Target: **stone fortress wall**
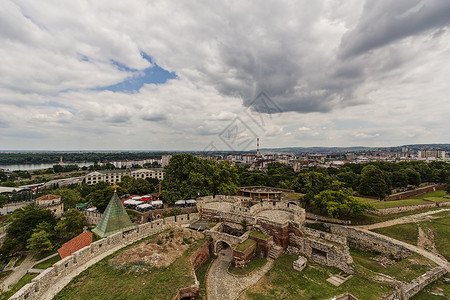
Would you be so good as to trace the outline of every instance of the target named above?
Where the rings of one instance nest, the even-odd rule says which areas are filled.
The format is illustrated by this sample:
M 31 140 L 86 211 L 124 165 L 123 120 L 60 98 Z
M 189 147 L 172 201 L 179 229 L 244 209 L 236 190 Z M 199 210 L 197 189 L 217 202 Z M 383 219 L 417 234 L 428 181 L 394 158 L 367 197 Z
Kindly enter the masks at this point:
M 403 259 L 414 253 L 412 251 L 390 240 L 390 238 L 367 231 L 363 231 L 348 227 L 337 225 L 331 224 L 327 224 L 331 231 L 331 233 L 336 234 L 347 239 L 349 246 L 356 249 L 367 252 L 375 252 L 382 253 L 386 255 L 390 256 L 396 259 Z
M 90 226 L 97 225 L 101 218 L 102 214 L 98 212 L 94 212 L 84 211 L 84 215 L 86 219 L 88 225 Z
M 77 251 L 48 268 L 32 280 L 32 282 L 26 285 L 13 295 L 10 299 L 19 300 L 41 299 L 48 289 L 61 279 L 68 275 L 94 258 L 110 250 L 115 248 L 119 249 L 147 237 L 160 232 L 172 226 L 181 226 L 192 222 L 198 220 L 199 216 L 196 212 L 192 214 L 182 215 L 169 217 L 140 225 L 135 229 L 125 232 L 120 232 L 97 241 Z
M 298 231 L 292 230 L 289 234 L 289 243 L 291 252 L 293 251 L 303 255 L 313 262 L 321 264 L 326 266 L 335 267 L 349 274 L 353 274 L 354 270 L 352 266 L 353 260 L 350 254 L 346 238 L 333 234 L 305 227 L 301 227 Z
M 203 218 L 212 219 L 218 221 L 225 221 L 233 223 L 240 223 L 245 219 L 248 225 L 257 225 L 259 219 L 267 219 L 256 215 L 259 213 L 272 210 L 285 211 L 293 214 L 293 220 L 290 221 L 303 224 L 306 218 L 305 210 L 296 205 L 292 204 L 292 201 L 268 201 L 260 202 L 250 207 L 243 206 L 242 202 L 252 199 L 243 198 L 232 196 L 217 195 L 214 199 L 212 196 L 203 197 L 198 199 L 198 209 Z M 217 209 L 204 208 L 206 203 L 230 203 L 230 211 L 225 211 Z M 278 225 L 286 225 L 290 222 L 287 220 L 280 220 L 277 222 L 266 220 L 269 222 L 275 223 Z
M 305 210 L 289 201 L 282 200 L 278 201 L 269 200 L 257 203 L 250 207 L 242 205 L 247 202 L 237 197 L 216 196 L 216 198 L 208 197 L 203 197 L 199 202 L 199 211 L 201 218 L 209 219 L 222 222 L 227 222 L 241 224 L 242 220 L 246 220 L 247 226 L 251 226 L 255 230 L 260 231 L 273 237 L 273 242 L 284 249 L 291 247 L 295 251 L 307 257 L 313 261 L 324 265 L 336 267 L 348 273 L 353 273 L 354 271 L 351 266 L 353 260 L 349 253 L 349 249 L 346 238 L 336 235 L 304 227 L 305 218 L 306 218 Z M 216 244 L 223 241 L 234 247 L 239 239 L 219 232 L 212 234 L 207 233 L 212 236 Z M 258 214 L 265 211 L 276 211 L 287 212 L 291 214 L 292 218 L 282 218 L 274 220 L 263 216 L 258 216 Z M 216 209 L 206 208 L 205 204 L 217 202 Z

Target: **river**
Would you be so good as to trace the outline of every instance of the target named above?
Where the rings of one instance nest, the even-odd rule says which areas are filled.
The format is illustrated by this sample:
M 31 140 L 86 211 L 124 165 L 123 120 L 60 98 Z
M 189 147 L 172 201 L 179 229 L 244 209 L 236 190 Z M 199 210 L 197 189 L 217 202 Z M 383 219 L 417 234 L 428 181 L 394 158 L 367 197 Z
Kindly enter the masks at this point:
M 0 163 L 0 169 L 11 170 L 11 171 L 18 170 L 31 170 L 44 169 L 51 168 L 58 163 L 43 163 L 39 164 L 13 164 L 1 165 Z M 93 164 L 93 162 L 80 162 L 78 163 L 65 163 L 68 164 L 75 164 L 81 167 L 85 166 L 89 166 Z

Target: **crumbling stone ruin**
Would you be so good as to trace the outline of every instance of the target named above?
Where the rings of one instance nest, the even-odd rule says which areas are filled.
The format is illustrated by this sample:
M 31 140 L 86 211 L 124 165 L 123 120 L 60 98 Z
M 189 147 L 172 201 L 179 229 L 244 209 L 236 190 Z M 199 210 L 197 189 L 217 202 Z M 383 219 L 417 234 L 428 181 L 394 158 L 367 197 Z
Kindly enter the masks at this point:
M 297 205 L 294 201 L 277 200 L 273 199 L 258 201 L 241 197 L 227 196 L 218 196 L 214 197 L 204 197 L 198 200 L 198 206 L 200 218 L 207 219 L 220 223 L 210 230 L 205 232 L 213 238 L 214 250 L 215 255 L 224 247 L 233 247 L 233 265 L 243 267 L 256 255 L 267 257 L 274 259 L 282 255 L 287 248 L 308 258 L 313 262 L 328 266 L 336 267 L 347 273 L 353 273 L 352 260 L 346 238 L 337 235 L 316 230 L 305 227 L 305 210 Z M 227 233 L 223 228 L 242 228 L 243 221 L 247 227 L 248 231 L 239 236 Z M 271 238 L 263 239 L 247 234 L 252 230 Z M 255 243 L 248 242 L 243 244 L 248 239 L 253 239 Z M 237 231 L 228 229 L 232 233 Z M 243 245 L 243 249 L 237 245 Z

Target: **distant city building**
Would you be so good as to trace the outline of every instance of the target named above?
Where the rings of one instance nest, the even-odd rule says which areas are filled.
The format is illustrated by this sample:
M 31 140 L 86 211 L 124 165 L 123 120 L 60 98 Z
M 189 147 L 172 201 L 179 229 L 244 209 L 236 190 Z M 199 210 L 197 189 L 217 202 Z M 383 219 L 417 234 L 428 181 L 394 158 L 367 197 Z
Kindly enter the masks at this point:
M 58 218 L 62 216 L 64 212 L 63 202 L 62 201 L 61 196 L 57 195 L 53 195 L 49 194 L 50 195 L 45 195 L 36 199 L 35 202 L 38 207 L 47 209 L 49 210 Z
M 421 158 L 445 158 L 445 151 L 433 149 L 434 150 L 419 150 L 418 153 L 418 157 Z
M 138 169 L 136 170 L 126 169 L 99 171 L 92 172 L 87 174 L 85 178 L 85 182 L 89 185 L 93 185 L 103 181 L 107 182 L 111 184 L 120 182 L 122 177 L 126 175 L 132 177 L 136 179 L 141 178 L 141 179 L 152 178 L 156 178 L 159 180 L 164 180 L 164 171 L 161 167 L 157 169 Z
M 102 163 L 100 164 L 102 165 L 109 164 L 107 163 L 114 165 L 115 168 L 131 168 L 135 166 L 143 166 L 146 164 L 151 164 L 157 162 L 155 163 L 161 164 L 161 159 L 144 159 L 142 160 L 129 160 L 113 161 Z
M 172 157 L 172 155 L 162 155 L 161 164 L 161 165 L 163 168 L 169 164 L 170 160 Z

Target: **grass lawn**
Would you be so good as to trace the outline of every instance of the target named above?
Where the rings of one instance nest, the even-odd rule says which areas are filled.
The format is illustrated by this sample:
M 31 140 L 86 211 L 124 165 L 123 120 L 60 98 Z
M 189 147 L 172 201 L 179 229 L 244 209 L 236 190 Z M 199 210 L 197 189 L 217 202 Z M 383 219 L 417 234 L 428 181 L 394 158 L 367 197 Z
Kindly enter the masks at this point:
M 57 255 L 38 264 L 34 266 L 33 267 L 33 268 L 40 269 L 46 269 L 51 266 L 55 263 L 62 259 L 59 257 L 61 256 Z
M 295 200 L 299 200 L 300 198 L 304 196 L 304 194 L 298 193 L 290 193 L 283 197 L 283 199 Z
M 357 200 L 364 203 L 372 203 L 377 202 L 380 200 L 376 199 L 361 197 L 353 197 Z
M 239 268 L 230 266 L 228 270 L 231 274 L 240 276 L 244 276 L 247 275 L 255 270 L 262 268 L 267 262 L 267 259 L 258 257 L 255 256 L 249 263 L 246 268 Z
M 450 224 L 450 211 L 446 211 L 433 215 L 431 220 L 415 223 L 401 224 L 383 228 L 373 229 L 374 232 L 380 233 L 408 243 L 416 245 L 418 236 L 418 226 L 425 230 L 430 228 L 434 233 L 436 250 L 448 260 L 450 259 L 450 236 L 449 232 Z
M 377 223 L 399 218 L 402 217 L 421 213 L 435 210 L 439 210 L 443 208 L 441 207 L 435 207 L 433 208 L 424 209 L 417 211 L 409 211 L 401 213 L 382 216 L 378 216 L 369 214 L 365 214 L 362 216 L 357 217 L 352 219 L 352 224 L 355 225 L 364 225 Z
M 31 282 L 32 279 L 38 275 L 38 274 L 27 273 L 16 283 L 10 291 L 0 294 L 0 300 L 5 300 L 9 298 L 15 293 L 22 288 L 22 287 Z
M 15 267 L 20 266 L 25 259 L 26 257 L 26 255 L 21 255 L 17 262 L 16 261 Z
M 250 230 L 249 235 L 260 239 L 266 240 L 270 238 L 272 236 L 256 231 L 251 231 Z
M 200 266 L 196 271 L 196 275 L 197 279 L 199 282 L 199 293 L 200 299 L 204 299 L 206 300 L 207 296 L 206 287 L 206 280 L 207 272 L 214 259 L 211 255 L 207 261 Z
M 5 268 L 10 268 L 14 267 L 15 263 L 17 262 L 18 258 L 19 257 L 15 256 L 11 258 Z
M 374 207 L 379 209 L 384 208 L 388 208 L 395 207 L 412 205 L 427 204 L 431 204 L 431 202 L 423 200 L 422 199 L 408 199 L 392 201 L 385 201 L 374 203 L 373 204 Z
M 143 214 L 139 212 L 134 210 L 128 209 L 126 209 L 126 210 L 128 214 L 128 215 L 133 216 L 138 216 Z
M 328 299 L 348 291 L 360 299 L 379 299 L 392 288 L 386 284 L 383 284 L 373 281 L 367 277 L 355 275 L 339 287 L 336 287 L 326 281 L 332 274 L 336 274 L 342 272 L 334 268 L 327 268 L 316 264 L 308 263 L 307 267 L 301 272 L 297 272 L 292 268 L 292 264 L 299 256 L 284 255 L 276 260 L 272 268 L 256 285 L 252 287 L 244 294 L 248 299 Z
M 47 257 L 57 252 L 56 250 L 50 250 L 39 254 L 39 255 L 35 257 L 35 261 L 38 261 Z
M 429 222 L 421 222 L 420 225 L 429 228 L 434 231 L 436 248 L 440 254 L 444 256 L 448 260 L 450 260 L 450 236 L 449 232 L 450 228 L 450 213 L 448 210 L 447 212 L 439 213 L 439 218 L 433 219 Z
M 12 270 L 7 271 L 1 272 L 0 273 L 0 281 L 4 278 L 8 276 L 8 275 L 12 273 Z
M 431 197 L 436 198 L 441 198 L 447 195 L 446 191 L 441 190 L 437 190 L 439 191 L 436 191 L 420 195 L 409 198 L 410 199 L 421 199 L 425 198 L 430 199 Z
M 251 239 L 248 239 L 243 242 L 237 245 L 235 249 L 242 252 L 246 250 L 255 244 L 256 244 L 256 241 Z
M 173 299 L 180 288 L 187 287 L 193 284 L 194 280 L 190 258 L 191 254 L 205 242 L 206 236 L 191 246 L 184 254 L 168 267 L 162 268 L 153 268 L 149 271 L 139 273 L 116 269 L 108 264 L 109 259 L 115 256 L 121 252 L 120 250 L 96 264 L 92 266 L 73 279 L 54 299 L 97 299 L 101 300 L 116 299 Z
M 373 229 L 372 231 L 406 242 L 415 245 L 417 245 L 418 235 L 418 227 L 416 223 L 406 223 L 388 227 Z
M 386 267 L 371 258 L 377 255 L 376 254 L 364 252 L 352 249 L 350 251 L 355 263 L 357 272 L 369 276 L 373 275 L 378 272 L 388 275 L 400 281 L 409 282 L 415 278 L 425 273 L 433 267 L 437 265 L 430 260 L 418 254 L 414 254 L 388 267 Z
M 442 278 L 449 278 L 450 280 L 450 275 L 448 274 L 442 277 L 434 282 L 425 287 L 425 288 L 416 295 L 411 298 L 411 300 L 447 300 L 450 294 L 450 284 L 444 282 Z

